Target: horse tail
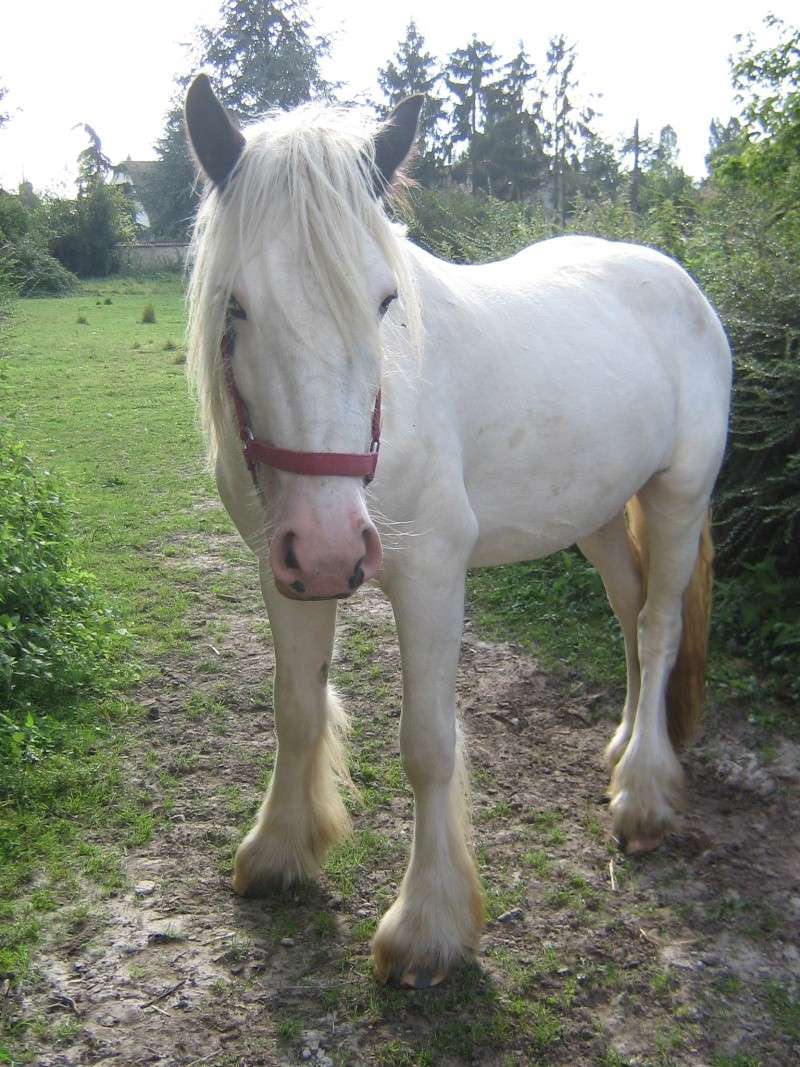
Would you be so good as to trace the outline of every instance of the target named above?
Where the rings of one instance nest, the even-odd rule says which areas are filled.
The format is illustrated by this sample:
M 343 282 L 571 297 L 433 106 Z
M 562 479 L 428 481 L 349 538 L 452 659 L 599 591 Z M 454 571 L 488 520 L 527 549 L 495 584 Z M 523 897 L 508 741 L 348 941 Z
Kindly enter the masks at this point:
M 683 596 L 682 609 L 682 631 L 678 653 L 668 681 L 666 694 L 667 724 L 671 741 L 677 749 L 691 739 L 702 709 L 705 684 L 705 675 L 712 594 L 714 549 L 711 534 L 709 513 L 706 517 L 699 539 L 697 555 L 692 575 Z M 646 599 L 649 564 L 649 550 L 646 517 L 639 500 L 634 495 L 625 508 L 628 537 L 641 579 L 643 598 Z

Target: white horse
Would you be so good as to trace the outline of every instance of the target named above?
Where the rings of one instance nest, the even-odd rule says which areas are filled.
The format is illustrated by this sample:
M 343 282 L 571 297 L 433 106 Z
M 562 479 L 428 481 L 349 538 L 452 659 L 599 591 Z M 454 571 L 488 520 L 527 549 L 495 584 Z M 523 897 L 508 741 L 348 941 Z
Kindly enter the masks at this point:
M 254 826 L 238 848 L 233 885 L 238 894 L 256 894 L 316 875 L 328 847 L 350 827 L 339 788 L 349 782 L 342 743 L 347 720 L 328 682 L 338 599 L 373 577 L 391 601 L 399 633 L 404 689 L 400 736 L 402 759 L 416 799 L 411 859 L 397 899 L 381 920 L 372 945 L 377 977 L 412 986 L 430 985 L 477 951 L 483 920 L 482 897 L 470 846 L 464 765 L 454 699 L 467 568 L 535 559 L 576 543 L 600 573 L 625 638 L 628 689 L 623 718 L 607 749 L 614 834 L 630 853 L 655 849 L 673 823 L 684 779 L 673 745 L 686 738 L 702 697 L 710 581 L 709 500 L 725 444 L 731 376 L 730 350 L 720 323 L 700 291 L 676 263 L 644 247 L 569 236 L 538 244 L 501 263 L 452 266 L 413 246 L 383 210 L 414 141 L 421 97 L 402 102 L 383 126 L 371 131 L 346 111 L 310 106 L 270 117 L 243 136 L 200 75 L 189 90 L 185 115 L 191 144 L 207 180 L 194 237 L 189 363 L 221 498 L 244 539 L 257 555 L 276 651 L 274 698 L 278 751 L 270 788 Z M 381 540 L 376 523 L 407 532 L 382 559 Z M 364 489 L 375 466 L 382 389 L 383 431 L 375 479 Z

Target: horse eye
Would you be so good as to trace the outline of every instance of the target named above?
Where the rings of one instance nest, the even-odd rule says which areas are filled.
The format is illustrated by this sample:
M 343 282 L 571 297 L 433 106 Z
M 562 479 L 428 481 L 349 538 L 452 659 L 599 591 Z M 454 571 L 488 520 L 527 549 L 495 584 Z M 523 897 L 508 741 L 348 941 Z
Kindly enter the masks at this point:
M 386 313 L 391 304 L 397 297 L 397 291 L 385 298 L 381 303 L 379 307 L 379 316 L 382 318 Z
M 241 320 L 246 320 L 247 316 L 245 311 L 241 305 L 235 297 L 231 294 L 228 304 L 228 314 L 232 317 Z

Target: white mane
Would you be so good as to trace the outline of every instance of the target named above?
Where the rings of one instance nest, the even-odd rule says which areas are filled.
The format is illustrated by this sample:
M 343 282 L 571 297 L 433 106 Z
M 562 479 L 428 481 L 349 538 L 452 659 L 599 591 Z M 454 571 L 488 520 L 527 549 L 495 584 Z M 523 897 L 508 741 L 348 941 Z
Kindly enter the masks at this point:
M 229 402 L 223 378 L 220 350 L 226 311 L 235 276 L 278 230 L 288 226 L 307 257 L 305 272 L 309 282 L 325 302 L 335 324 L 347 342 L 377 330 L 376 310 L 368 300 L 366 280 L 360 267 L 365 234 L 375 241 L 395 274 L 411 338 L 419 336 L 419 308 L 403 242 L 373 193 L 375 125 L 355 111 L 308 104 L 289 113 L 274 113 L 246 132 L 247 143 L 224 193 L 208 182 L 199 208 L 191 246 L 187 370 L 194 387 L 210 465 L 214 463 L 229 422 Z

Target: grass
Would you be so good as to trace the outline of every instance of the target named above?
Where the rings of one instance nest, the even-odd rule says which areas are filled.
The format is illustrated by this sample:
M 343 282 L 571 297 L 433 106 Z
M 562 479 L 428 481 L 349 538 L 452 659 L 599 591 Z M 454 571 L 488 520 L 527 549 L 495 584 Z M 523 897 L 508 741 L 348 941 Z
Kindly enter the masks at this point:
M 128 684 L 162 653 L 180 646 L 187 636 L 185 613 L 190 602 L 184 589 L 166 577 L 158 549 L 190 530 L 202 536 L 231 529 L 220 510 L 197 508 L 211 493 L 182 370 L 175 366 L 171 338 L 183 332 L 182 294 L 179 279 L 152 285 L 142 280 L 116 280 L 90 286 L 74 297 L 19 301 L 6 339 L 0 386 L 3 419 L 40 465 L 50 468 L 67 480 L 85 564 L 133 637 L 118 685 Z M 5 777 L 0 822 L 0 894 L 5 902 L 0 913 L 0 975 L 18 983 L 29 973 L 33 952 L 42 935 L 41 901 L 62 902 L 76 896 L 92 898 L 114 891 L 121 883 L 121 849 L 146 842 L 159 827 L 148 798 L 130 786 L 123 768 L 126 761 L 125 727 L 141 713 L 120 691 L 75 699 L 60 716 L 58 737 L 51 750 Z M 142 324 L 142 295 L 153 308 L 156 323 Z

